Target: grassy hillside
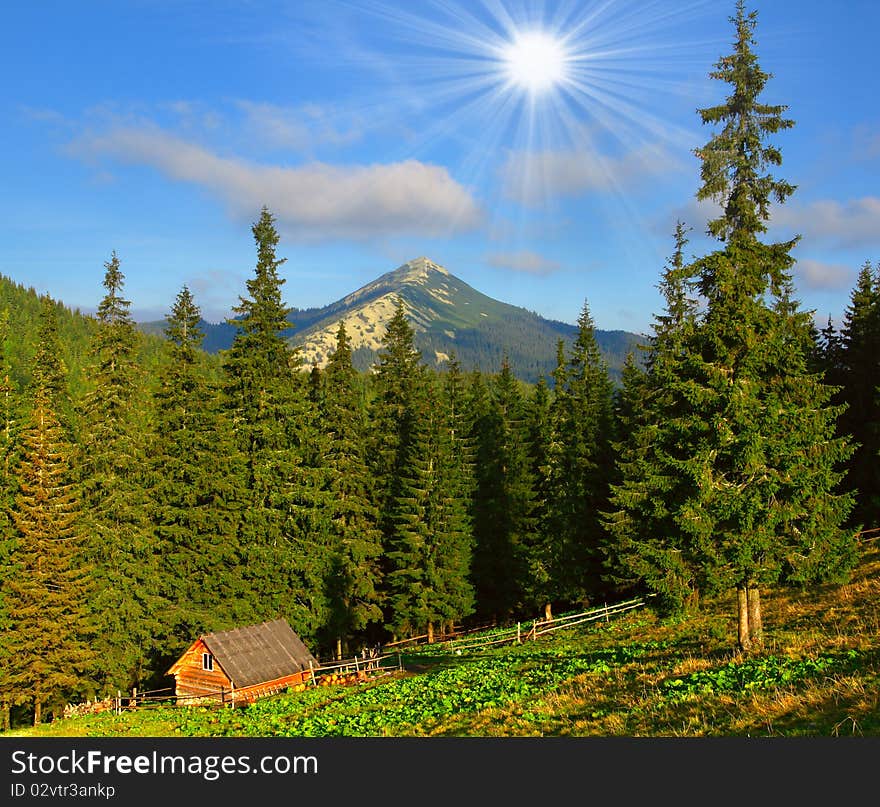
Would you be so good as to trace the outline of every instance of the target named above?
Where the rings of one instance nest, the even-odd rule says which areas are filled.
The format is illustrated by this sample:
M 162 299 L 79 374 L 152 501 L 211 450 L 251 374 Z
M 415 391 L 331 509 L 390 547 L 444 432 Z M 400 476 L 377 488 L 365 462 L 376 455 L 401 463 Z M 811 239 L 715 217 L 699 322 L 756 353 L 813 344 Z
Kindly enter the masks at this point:
M 40 297 L 34 288 L 21 285 L 0 274 L 0 314 L 5 312 L 8 317 L 8 335 L 5 350 L 11 366 L 13 381 L 18 389 L 24 389 L 30 381 L 33 358 L 36 351 L 42 306 Z M 55 310 L 64 363 L 68 371 L 68 383 L 70 391 L 74 398 L 80 397 L 87 386 L 84 375 L 84 369 L 90 361 L 89 347 L 97 322 L 94 317 L 69 308 L 61 302 L 53 301 Z M 155 367 L 160 362 L 163 339 L 160 335 L 148 334 L 141 341 L 139 348 L 139 360 L 146 367 Z M 97 289 L 95 303 L 99 303 L 103 293 L 101 289 Z
M 775 590 L 765 593 L 766 654 L 748 659 L 735 654 L 734 598 L 726 596 L 706 603 L 699 616 L 665 621 L 645 607 L 606 621 L 577 626 L 523 643 L 460 652 L 443 645 L 410 649 L 402 655 L 404 671 L 368 684 L 314 688 L 266 699 L 246 708 L 160 707 L 67 720 L 14 732 L 15 736 L 646 736 L 689 737 L 730 736 L 880 736 L 880 542 L 863 543 L 861 562 L 849 583 L 801 591 Z

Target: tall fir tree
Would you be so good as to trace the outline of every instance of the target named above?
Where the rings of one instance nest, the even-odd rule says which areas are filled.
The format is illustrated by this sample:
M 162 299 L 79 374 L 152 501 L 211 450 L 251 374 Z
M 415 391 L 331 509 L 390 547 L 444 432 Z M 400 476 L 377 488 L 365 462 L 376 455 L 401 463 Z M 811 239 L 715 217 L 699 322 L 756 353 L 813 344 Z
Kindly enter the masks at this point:
M 330 613 L 327 629 L 338 658 L 346 654 L 352 641 L 367 636 L 367 631 L 382 621 L 380 593 L 382 588 L 380 558 L 382 551 L 382 534 L 379 528 L 379 513 L 372 500 L 372 481 L 367 468 L 365 407 L 359 392 L 358 375 L 352 364 L 351 346 L 344 323 L 340 322 L 336 337 L 336 346 L 323 372 L 320 396 L 323 428 L 327 435 L 327 461 L 332 561 L 327 585 Z
M 168 361 L 160 372 L 154 396 L 156 413 L 150 459 L 151 469 L 149 498 L 161 600 L 162 635 L 167 638 L 165 651 L 174 654 L 199 634 L 229 626 L 226 621 L 239 618 L 239 599 L 243 594 L 240 578 L 240 557 L 236 540 L 236 519 L 234 486 L 230 484 L 229 449 L 230 436 L 218 409 L 218 396 L 209 379 L 200 356 L 204 333 L 199 329 L 200 311 L 188 287 L 182 287 L 166 320 L 165 332 Z
M 552 618 L 554 602 L 559 596 L 557 581 L 561 564 L 554 518 L 555 488 L 554 482 L 558 472 L 555 466 L 553 451 L 554 434 L 552 412 L 552 396 L 545 377 L 541 376 L 538 380 L 527 406 L 528 445 L 530 468 L 533 481 L 534 498 L 533 511 L 535 525 L 533 530 L 525 536 L 524 548 L 528 570 L 526 577 L 525 598 L 528 605 L 543 609 L 545 619 Z
M 94 636 L 94 622 L 89 610 L 94 590 L 91 569 L 85 559 L 81 503 L 72 468 L 73 448 L 55 413 L 55 401 L 60 398 L 64 380 L 56 365 L 43 366 L 56 334 L 53 307 L 48 304 L 43 307 L 40 342 L 34 367 L 31 412 L 21 436 L 21 454 L 17 472 L 19 484 L 12 513 L 16 536 L 10 560 L 11 573 L 4 582 L 7 625 L 3 640 L 8 666 L 3 687 L 15 694 L 11 700 L 30 704 L 35 725 L 40 723 L 46 707 L 58 715 L 67 701 L 91 694 L 89 679 L 98 658 L 90 643 Z
M 565 374 L 556 388 L 558 441 L 561 445 L 559 479 L 554 506 L 558 510 L 557 522 L 562 540 L 561 553 L 565 558 L 557 579 L 561 597 L 571 603 L 588 603 L 604 591 L 603 547 L 605 536 L 601 513 L 607 508 L 612 465 L 613 415 L 613 386 L 596 340 L 594 322 L 585 302 L 578 320 L 578 332 L 571 347 Z
M 840 430 L 843 435 L 849 435 L 856 445 L 856 450 L 848 464 L 847 484 L 856 491 L 856 503 L 852 516 L 853 522 L 865 528 L 880 527 L 880 427 L 880 324 L 880 265 L 875 273 L 867 260 L 861 268 L 847 308 L 845 312 L 840 337 L 840 352 L 842 397 L 847 406 L 840 420 Z
M 6 581 L 13 575 L 12 554 L 16 542 L 11 514 L 18 486 L 17 471 L 18 432 L 21 426 L 20 401 L 17 387 L 12 374 L 9 339 L 9 313 L 7 308 L 0 312 L 0 632 L 5 633 L 9 626 L 6 596 Z M 10 651 L 6 642 L 0 644 L 0 730 L 9 730 L 11 709 L 15 697 L 10 676 Z
M 141 686 L 159 671 L 151 665 L 155 655 L 156 617 L 158 607 L 156 570 L 147 511 L 145 438 L 149 431 L 144 373 L 137 360 L 140 337 L 130 313 L 130 303 L 123 295 L 125 278 L 115 251 L 105 266 L 104 287 L 106 292 L 97 309 L 97 325 L 90 346 L 90 365 L 86 371 L 91 388 L 81 403 L 82 430 L 80 472 L 90 561 L 94 567 L 96 590 L 92 605 L 102 625 L 95 647 L 103 661 L 99 673 L 99 688 L 104 694 Z
M 528 435 L 524 397 L 506 357 L 501 371 L 491 384 L 489 400 L 473 426 L 476 451 L 476 474 L 473 575 L 477 598 L 477 612 L 484 617 L 502 621 L 517 614 L 527 606 L 528 543 L 535 526 L 535 497 L 528 452 Z
M 696 563 L 681 522 L 681 508 L 692 494 L 693 484 L 682 471 L 706 427 L 683 392 L 689 372 L 689 354 L 696 326 L 697 302 L 690 290 L 689 268 L 684 257 L 688 231 L 682 222 L 676 223 L 674 251 L 665 268 L 658 287 L 666 304 L 663 313 L 655 317 L 643 373 L 631 361 L 624 369 L 617 428 L 620 439 L 615 445 L 617 477 L 612 487 L 606 526 L 612 537 L 606 548 L 610 576 L 619 586 L 638 589 L 643 586 L 658 596 L 661 609 L 675 613 L 695 603 L 698 593 Z
M 416 418 L 416 404 L 418 391 L 426 381 L 420 353 L 414 346 L 414 332 L 407 319 L 403 299 L 397 299 L 394 312 L 386 328 L 372 380 L 372 395 L 369 412 L 371 434 L 368 443 L 368 465 L 374 484 L 374 501 L 379 513 L 383 547 L 382 576 L 386 584 L 383 590 L 383 606 L 386 622 L 393 622 L 393 608 L 388 598 L 392 564 L 389 552 L 397 527 L 395 521 L 394 508 L 401 489 L 404 467 L 411 450 Z
M 435 494 L 437 482 L 437 444 L 436 404 L 426 371 L 421 370 L 422 382 L 414 388 L 408 407 L 411 425 L 395 478 L 394 497 L 387 504 L 391 529 L 386 541 L 388 569 L 386 577 L 388 628 L 394 636 L 410 636 L 427 632 L 431 641 L 432 626 L 440 617 L 434 595 L 439 557 L 436 536 Z
M 450 631 L 473 613 L 475 606 L 475 593 L 471 576 L 474 546 L 472 505 L 475 486 L 474 451 L 471 416 L 467 409 L 466 381 L 457 357 L 453 352 L 448 359 L 446 370 L 441 377 L 442 385 L 439 404 L 438 471 L 438 524 L 442 545 L 442 557 L 440 565 L 439 605 L 440 621 L 445 623 Z
M 63 359 L 63 351 L 59 335 L 56 304 L 49 296 L 45 295 L 41 297 L 41 312 L 37 348 L 33 363 L 30 386 L 32 390 L 43 389 L 60 421 L 65 427 L 71 439 L 74 433 L 71 397 L 68 390 L 68 370 Z
M 376 482 L 376 501 L 381 513 L 387 514 L 387 505 L 396 495 L 395 486 L 412 431 L 414 414 L 413 405 L 417 389 L 423 380 L 421 354 L 414 346 L 414 332 L 406 317 L 406 310 L 402 298 L 397 298 L 395 311 L 386 328 L 374 373 L 374 393 L 370 418 L 373 424 L 373 435 L 370 447 L 372 469 Z
M 829 403 L 833 392 L 816 374 L 808 373 L 805 318 L 791 298 L 791 250 L 797 240 L 773 244 L 762 243 L 772 202 L 784 203 L 795 187 L 771 175 L 769 167 L 781 164 L 781 151 L 766 138 L 792 126 L 784 106 L 763 104 L 759 99 L 770 76 L 761 69 L 752 48 L 757 17 L 739 0 L 732 22 L 736 31 L 733 53 L 720 59 L 710 77 L 729 84 L 732 92 L 722 104 L 700 110 L 703 123 L 722 127 L 696 154 L 701 160 L 701 184 L 696 198 L 719 202 L 722 213 L 709 223 L 709 232 L 722 246 L 694 263 L 698 288 L 706 305 L 690 354 L 691 366 L 684 394 L 706 427 L 681 472 L 694 483 L 694 495 L 680 507 L 679 518 L 698 561 L 702 590 L 736 589 L 739 648 L 746 652 L 764 649 L 760 589 L 765 586 L 787 581 L 801 583 L 844 577 L 855 560 L 854 534 L 842 527 L 852 506 L 852 497 L 835 492 L 842 475 L 837 471 L 852 449 L 834 434 L 840 410 Z
M 224 408 L 233 428 L 236 449 L 234 470 L 241 515 L 238 531 L 246 572 L 247 601 L 253 619 L 286 617 L 304 638 L 314 638 L 327 618 L 324 590 L 328 554 L 321 530 L 309 534 L 318 522 L 320 492 L 323 484 L 314 471 L 321 451 L 316 451 L 316 414 L 309 399 L 306 379 L 298 352 L 291 349 L 284 334 L 292 328 L 287 318 L 291 310 L 282 299 L 284 280 L 277 272 L 286 259 L 275 256 L 279 239 L 274 216 L 264 207 L 252 231 L 258 254 L 254 275 L 246 284 L 249 296 L 240 298 L 230 323 L 238 328 L 231 347 L 224 357 Z
M 408 450 L 401 468 L 397 494 L 392 506 L 394 529 L 388 551 L 390 566 L 388 580 L 390 627 L 395 635 L 426 631 L 429 643 L 433 641 L 436 626 L 453 623 L 469 615 L 473 605 L 473 592 L 470 586 L 471 532 L 466 494 L 469 488 L 463 441 L 456 434 L 448 388 L 424 373 L 424 382 L 417 387 L 413 405 L 414 423 Z

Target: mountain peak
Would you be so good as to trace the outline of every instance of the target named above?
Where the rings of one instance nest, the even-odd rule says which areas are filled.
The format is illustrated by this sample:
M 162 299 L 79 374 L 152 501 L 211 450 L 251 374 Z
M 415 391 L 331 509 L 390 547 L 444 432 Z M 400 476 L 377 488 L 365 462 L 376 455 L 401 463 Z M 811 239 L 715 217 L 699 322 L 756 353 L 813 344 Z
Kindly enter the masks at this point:
M 401 280 L 407 280 L 419 282 L 425 280 L 431 272 L 435 272 L 449 276 L 448 270 L 424 256 L 422 256 L 409 261 L 400 267 L 398 271 L 401 272 Z

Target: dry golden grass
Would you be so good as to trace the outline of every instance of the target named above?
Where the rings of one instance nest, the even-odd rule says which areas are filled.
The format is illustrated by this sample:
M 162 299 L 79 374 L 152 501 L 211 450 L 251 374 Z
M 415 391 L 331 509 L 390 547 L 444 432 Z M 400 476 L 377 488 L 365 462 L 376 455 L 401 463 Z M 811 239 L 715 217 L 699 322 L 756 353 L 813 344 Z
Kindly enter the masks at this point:
M 802 590 L 777 588 L 762 593 L 766 646 L 764 655 L 793 661 L 841 656 L 853 650 L 852 663 L 777 687 L 692 693 L 680 698 L 670 697 L 669 681 L 755 661 L 736 652 L 735 597 L 726 596 L 702 603 L 699 611 L 681 619 L 662 619 L 648 608 L 588 629 L 574 629 L 540 639 L 553 651 L 598 658 L 611 649 L 640 648 L 601 672 L 583 673 L 562 682 L 554 690 L 523 698 L 508 705 L 454 715 L 426 726 L 415 725 L 404 733 L 422 736 L 526 737 L 543 736 L 601 737 L 820 736 L 880 736 L 880 541 L 863 544 L 861 562 L 849 581 L 842 585 L 824 585 Z M 99 724 L 104 735 L 157 736 L 174 733 L 175 712 L 125 715 Z M 91 723 L 87 720 L 58 726 L 48 724 L 32 734 L 71 736 L 90 733 Z M 438 653 L 420 674 L 430 672 L 430 667 L 461 663 L 457 658 Z
M 537 725 L 542 735 L 581 736 L 851 736 L 880 735 L 880 541 L 863 544 L 861 562 L 849 581 L 842 585 L 824 585 L 804 590 L 776 589 L 763 593 L 766 654 L 797 660 L 853 650 L 864 660 L 855 673 L 821 677 L 770 690 L 701 695 L 674 703 L 664 698 L 660 687 L 665 680 L 719 667 L 743 659 L 733 647 L 735 640 L 734 599 L 726 596 L 704 604 L 698 616 L 669 624 L 644 614 L 620 641 L 666 643 L 668 650 L 653 652 L 637 663 L 624 666 L 602 675 L 587 674 L 571 680 L 543 699 L 538 710 L 543 719 L 527 726 L 533 734 Z M 492 734 L 507 735 L 524 730 L 513 711 L 507 714 L 482 715 L 475 727 Z

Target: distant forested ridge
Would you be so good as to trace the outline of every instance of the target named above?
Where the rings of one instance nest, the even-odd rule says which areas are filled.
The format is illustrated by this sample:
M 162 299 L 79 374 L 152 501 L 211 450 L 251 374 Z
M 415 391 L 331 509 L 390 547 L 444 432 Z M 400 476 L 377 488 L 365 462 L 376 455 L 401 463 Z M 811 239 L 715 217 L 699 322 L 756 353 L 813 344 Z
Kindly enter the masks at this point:
M 327 363 L 339 321 L 345 321 L 352 344 L 354 368 L 368 372 L 378 361 L 381 338 L 398 298 L 404 301 L 407 318 L 414 331 L 414 343 L 426 364 L 442 369 L 447 357 L 454 353 L 463 371 L 499 372 L 506 358 L 518 378 L 533 384 L 542 376 L 550 380 L 556 361 L 556 341 L 561 338 L 570 347 L 577 334 L 577 326 L 541 317 L 537 313 L 489 298 L 426 258 L 419 258 L 391 271 L 340 300 L 319 308 L 299 309 L 292 306 L 287 318 L 291 328 L 284 334 L 293 347 L 301 347 L 306 365 Z M 647 341 L 647 337 L 627 331 L 595 329 L 595 337 L 613 382 L 619 385 L 626 356 Z M 201 321 L 199 326 L 205 334 L 203 349 L 213 353 L 230 348 L 235 335 L 235 326 L 227 322 L 214 324 Z M 161 334 L 164 323 L 154 322 L 139 325 L 147 333 Z

